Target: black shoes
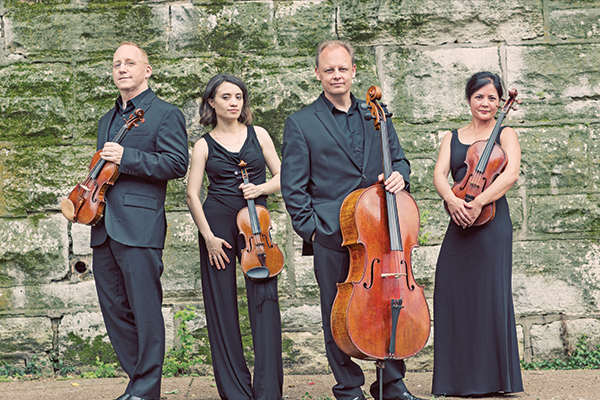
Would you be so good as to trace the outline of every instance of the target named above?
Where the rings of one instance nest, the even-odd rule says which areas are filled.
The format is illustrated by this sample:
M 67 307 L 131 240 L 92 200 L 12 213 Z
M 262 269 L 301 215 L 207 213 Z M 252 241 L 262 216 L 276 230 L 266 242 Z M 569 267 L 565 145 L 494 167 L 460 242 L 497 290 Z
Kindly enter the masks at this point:
M 396 399 L 394 400 L 424 400 L 426 399 L 419 398 L 414 396 L 409 392 L 407 391 L 402 394 Z
M 145 399 L 135 396 L 128 394 L 124 394 L 122 395 L 116 399 L 114 400 L 145 400 Z

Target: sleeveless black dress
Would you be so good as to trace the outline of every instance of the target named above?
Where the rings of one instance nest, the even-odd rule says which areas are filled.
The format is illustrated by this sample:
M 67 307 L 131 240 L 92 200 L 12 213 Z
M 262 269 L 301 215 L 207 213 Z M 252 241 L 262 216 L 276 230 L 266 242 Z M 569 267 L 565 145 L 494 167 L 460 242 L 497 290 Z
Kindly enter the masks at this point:
M 494 219 L 485 226 L 464 229 L 450 221 L 439 255 L 436 270 L 434 296 L 434 368 L 432 393 L 438 395 L 454 395 L 463 396 L 502 392 L 507 393 L 523 391 L 519 359 L 511 285 L 512 265 L 512 226 L 507 201 L 504 196 L 496 201 L 496 213 Z M 451 172 L 455 182 L 462 180 L 468 170 L 465 162 L 468 146 L 459 141 L 458 132 L 453 130 L 451 142 Z
M 208 195 L 202 207 L 214 235 L 225 240 L 231 245 L 231 249 L 223 248 L 230 261 L 223 270 L 210 265 L 206 244 L 203 237 L 199 235 L 202 292 L 215 379 L 220 398 L 226 400 L 281 400 L 283 380 L 281 321 L 278 299 L 276 277 L 257 281 L 245 278 L 248 308 L 254 351 L 254 376 L 252 377 L 245 360 L 239 322 L 238 299 L 236 280 L 236 262 L 244 246 L 244 241 L 237 227 L 236 218 L 238 211 L 248 205 L 239 186 L 243 181 L 238 164 L 242 161 L 246 162 L 250 182 L 257 185 L 266 182 L 265 158 L 254 129 L 250 124 L 247 130 L 247 138 L 239 152 L 235 153 L 229 151 L 207 134 L 203 136 L 208 146 L 208 156 L 205 168 L 209 180 Z M 266 206 L 266 195 L 255 199 L 256 204 Z

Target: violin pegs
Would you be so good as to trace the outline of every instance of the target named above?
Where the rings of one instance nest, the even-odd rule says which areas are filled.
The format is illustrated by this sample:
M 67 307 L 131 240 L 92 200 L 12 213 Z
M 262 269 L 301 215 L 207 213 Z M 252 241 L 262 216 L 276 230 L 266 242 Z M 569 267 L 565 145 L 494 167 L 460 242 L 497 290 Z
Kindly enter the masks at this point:
M 365 114 L 365 119 L 368 121 L 375 119 L 374 118 L 372 114 L 368 113 Z
M 393 115 L 393 113 L 389 112 L 385 114 L 386 118 L 391 118 Z

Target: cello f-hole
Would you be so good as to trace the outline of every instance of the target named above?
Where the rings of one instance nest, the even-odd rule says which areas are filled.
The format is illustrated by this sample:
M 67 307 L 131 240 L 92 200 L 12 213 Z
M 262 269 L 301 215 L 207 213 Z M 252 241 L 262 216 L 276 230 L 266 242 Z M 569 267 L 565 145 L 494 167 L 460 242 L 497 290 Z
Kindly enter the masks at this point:
M 372 264 L 371 262 L 370 276 L 371 274 L 370 282 L 367 286 L 367 282 L 363 283 L 363 287 L 366 289 L 370 289 L 373 285 L 374 281 L 374 266 L 375 262 L 380 263 L 380 260 L 378 259 L 373 259 Z

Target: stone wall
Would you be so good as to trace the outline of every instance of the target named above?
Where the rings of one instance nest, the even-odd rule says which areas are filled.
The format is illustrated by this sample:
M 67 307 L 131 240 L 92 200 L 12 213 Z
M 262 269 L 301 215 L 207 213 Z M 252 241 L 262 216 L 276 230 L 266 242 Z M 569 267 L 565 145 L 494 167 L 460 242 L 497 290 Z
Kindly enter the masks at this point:
M 373 83 L 382 87 L 383 99 L 394 113 L 394 124 L 413 167 L 411 190 L 422 212 L 421 247 L 414 251 L 413 268 L 431 301 L 436 259 L 448 220 L 432 184 L 432 172 L 443 133 L 471 120 L 463 94 L 465 81 L 473 72 L 488 70 L 501 74 L 508 88 L 517 88 L 523 104 L 505 120 L 519 135 L 523 157 L 520 180 L 508 194 L 514 226 L 513 288 L 522 358 L 529 362 L 565 356 L 585 333 L 593 344 L 600 342 L 600 174 L 600 70 L 600 2 L 591 0 L 530 0 L 230 1 L 0 0 L 0 343 L 0 358 L 29 360 L 32 355 L 71 362 L 66 355 L 76 341 L 91 342 L 105 333 L 94 288 L 88 227 L 66 223 L 57 206 L 83 176 L 94 152 L 97 120 L 111 107 L 117 94 L 111 78 L 111 55 L 122 40 L 135 41 L 147 49 L 154 69 L 151 85 L 158 95 L 180 107 L 186 116 L 191 147 L 205 130 L 198 124 L 198 108 L 203 88 L 212 74 L 226 71 L 242 77 L 250 89 L 256 124 L 267 128 L 279 150 L 286 116 L 316 99 L 321 87 L 314 77 L 313 51 L 318 41 L 339 37 L 357 46 L 357 74 L 353 92 L 361 98 Z M 274 237 L 285 252 L 286 264 L 279 281 L 287 374 L 328 372 L 323 350 L 317 287 L 312 270 L 312 259 L 300 257 L 300 240 L 292 231 L 281 197 L 270 196 L 275 226 Z M 189 326 L 198 338 L 205 336 L 197 245 L 197 232 L 184 202 L 185 179 L 170 182 L 167 203 L 169 228 L 164 258 L 164 308 L 169 347 L 177 344 L 175 313 L 188 305 L 198 306 L 198 318 Z M 426 349 L 407 362 L 410 369 L 432 368 L 432 337 Z M 243 282 L 240 278 L 240 303 L 244 311 Z

